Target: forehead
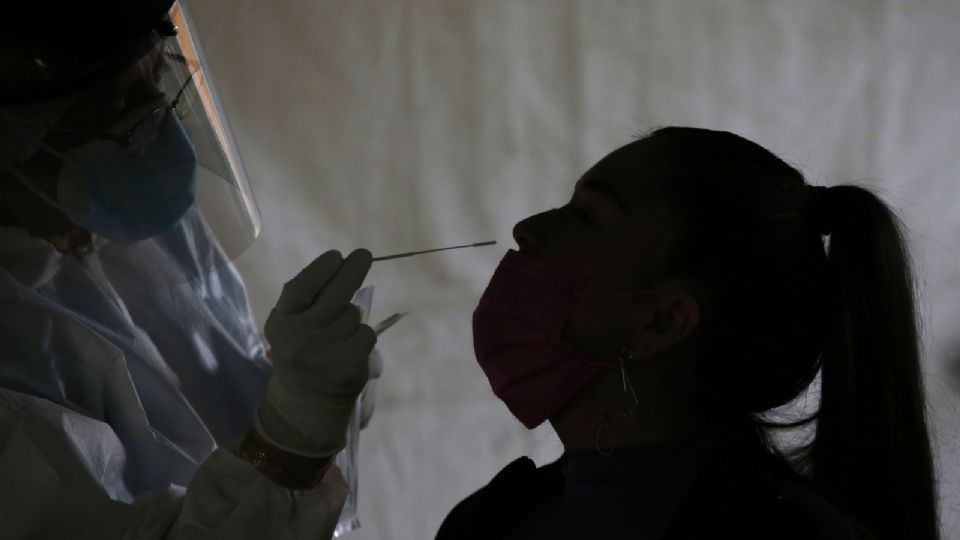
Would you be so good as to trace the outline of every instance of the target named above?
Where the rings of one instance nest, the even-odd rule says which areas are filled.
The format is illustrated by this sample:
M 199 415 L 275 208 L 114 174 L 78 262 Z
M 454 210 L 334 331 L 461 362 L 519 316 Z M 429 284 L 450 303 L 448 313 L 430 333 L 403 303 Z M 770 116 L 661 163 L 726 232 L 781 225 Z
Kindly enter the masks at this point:
M 585 182 L 603 182 L 615 187 L 628 204 L 636 206 L 643 202 L 650 190 L 653 178 L 663 171 L 651 144 L 642 140 L 629 143 L 615 150 L 600 160 L 589 169 L 577 183 L 578 187 Z
M 639 140 L 627 144 L 613 151 L 590 168 L 577 183 L 578 188 L 585 182 L 600 182 L 610 184 L 632 209 L 632 216 L 618 230 L 623 244 L 622 257 L 630 261 L 633 273 L 648 279 L 658 276 L 670 247 L 677 240 L 675 226 L 669 210 L 656 193 L 655 181 L 666 173 L 664 159 L 658 155 L 655 145 L 647 140 Z

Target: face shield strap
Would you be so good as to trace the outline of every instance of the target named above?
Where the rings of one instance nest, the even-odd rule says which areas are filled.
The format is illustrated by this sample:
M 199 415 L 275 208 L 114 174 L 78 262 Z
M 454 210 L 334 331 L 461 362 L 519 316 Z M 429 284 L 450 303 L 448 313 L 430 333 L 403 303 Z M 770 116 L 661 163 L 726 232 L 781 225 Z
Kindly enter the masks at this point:
M 0 107 L 31 104 L 50 100 L 79 91 L 102 80 L 108 79 L 124 70 L 166 38 L 175 36 L 178 30 L 167 15 L 150 32 L 121 48 L 118 52 L 110 54 L 98 60 L 91 61 L 68 55 L 22 54 L 21 58 L 15 59 L 13 54 L 0 51 L 0 58 L 7 56 L 5 68 L 0 68 L 0 77 L 8 81 L 23 81 L 20 85 L 0 89 Z

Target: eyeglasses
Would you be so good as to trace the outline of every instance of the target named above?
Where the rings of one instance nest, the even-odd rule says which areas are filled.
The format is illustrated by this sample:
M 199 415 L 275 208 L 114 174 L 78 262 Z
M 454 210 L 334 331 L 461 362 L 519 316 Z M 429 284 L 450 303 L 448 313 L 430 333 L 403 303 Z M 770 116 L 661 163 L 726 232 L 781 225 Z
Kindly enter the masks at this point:
M 198 94 L 195 85 L 190 85 L 196 72 L 192 71 L 176 94 L 173 100 L 167 101 L 165 96 L 160 104 L 153 108 L 130 128 L 120 133 L 112 133 L 108 131 L 95 133 L 59 127 L 55 130 L 92 136 L 101 139 L 113 141 L 133 157 L 141 157 L 145 155 L 148 149 L 158 136 L 163 125 L 172 110 L 181 121 L 190 114 L 194 100 Z
M 180 120 L 185 119 L 190 112 L 195 91 L 185 96 L 184 93 L 190 85 L 195 72 L 192 72 L 177 93 L 172 101 L 165 102 L 153 109 L 137 122 L 132 128 L 121 134 L 107 134 L 101 137 L 112 140 L 127 151 L 131 156 L 138 157 L 145 155 L 147 150 L 157 137 L 170 112 L 174 112 Z

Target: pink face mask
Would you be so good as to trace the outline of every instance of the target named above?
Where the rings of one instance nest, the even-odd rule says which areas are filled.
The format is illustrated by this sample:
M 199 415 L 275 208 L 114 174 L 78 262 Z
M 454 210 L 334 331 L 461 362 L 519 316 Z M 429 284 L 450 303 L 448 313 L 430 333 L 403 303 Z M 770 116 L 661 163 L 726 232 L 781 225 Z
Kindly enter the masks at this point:
M 508 250 L 494 273 L 473 314 L 473 333 L 476 358 L 489 380 L 493 391 L 507 406 L 514 416 L 531 430 L 547 419 L 605 368 L 620 367 L 618 362 L 598 362 L 575 350 L 562 339 L 562 329 L 579 297 L 618 297 L 651 294 L 647 291 L 595 294 L 582 294 L 589 277 L 544 261 L 538 260 L 514 250 Z

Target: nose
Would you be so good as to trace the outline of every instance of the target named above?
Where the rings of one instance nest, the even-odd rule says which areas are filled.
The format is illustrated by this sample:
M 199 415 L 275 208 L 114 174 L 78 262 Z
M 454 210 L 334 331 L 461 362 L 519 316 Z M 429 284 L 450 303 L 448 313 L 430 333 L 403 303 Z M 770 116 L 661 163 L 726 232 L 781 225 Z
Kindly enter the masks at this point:
M 512 234 L 518 246 L 520 252 L 525 253 L 532 253 L 537 251 L 542 241 L 542 234 L 535 229 L 532 222 L 535 216 L 531 216 L 520 221 L 513 227 Z
M 529 251 L 529 247 L 531 242 L 531 234 L 528 227 L 526 225 L 526 220 L 522 220 L 515 224 L 512 230 L 512 235 L 518 246 L 520 252 Z

